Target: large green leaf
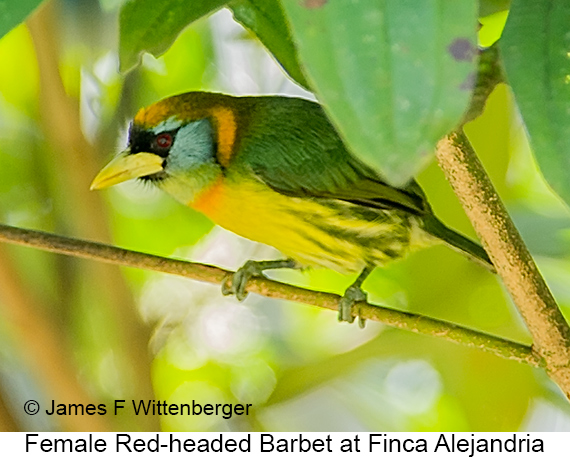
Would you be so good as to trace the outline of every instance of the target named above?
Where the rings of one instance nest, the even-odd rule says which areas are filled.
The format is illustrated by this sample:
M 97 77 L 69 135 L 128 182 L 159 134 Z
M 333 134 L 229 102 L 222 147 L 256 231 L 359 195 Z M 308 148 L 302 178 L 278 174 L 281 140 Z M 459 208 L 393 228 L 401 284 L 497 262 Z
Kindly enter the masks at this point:
M 159 56 L 167 51 L 181 31 L 192 22 L 218 9 L 226 4 L 229 0 L 164 0 L 160 1 L 152 0 L 131 0 L 122 7 L 120 15 L 120 43 L 119 50 L 121 71 L 127 71 L 138 63 L 141 53 L 147 51 L 155 56 Z
M 0 38 L 25 19 L 43 0 L 0 0 Z
M 488 16 L 494 14 L 498 12 L 507 10 L 510 8 L 511 0 L 480 0 L 479 9 L 479 16 L 482 17 Z
M 564 198 L 566 202 L 570 202 L 570 11 L 570 3 L 566 0 L 513 0 L 511 10 L 500 43 L 507 77 L 515 96 L 530 137 L 530 141 L 541 169 L 550 185 Z
M 292 78 L 303 87 L 308 88 L 308 84 L 303 74 L 298 61 L 296 49 L 292 40 L 284 14 L 278 0 L 234 0 L 229 5 L 237 21 L 255 34 Z
M 436 142 L 457 125 L 469 102 L 476 69 L 476 44 L 477 2 L 473 0 L 370 0 L 357 2 L 350 0 L 281 0 L 290 23 L 304 71 L 311 85 L 352 152 L 365 162 L 379 170 L 394 184 L 402 184 L 412 177 L 431 158 Z

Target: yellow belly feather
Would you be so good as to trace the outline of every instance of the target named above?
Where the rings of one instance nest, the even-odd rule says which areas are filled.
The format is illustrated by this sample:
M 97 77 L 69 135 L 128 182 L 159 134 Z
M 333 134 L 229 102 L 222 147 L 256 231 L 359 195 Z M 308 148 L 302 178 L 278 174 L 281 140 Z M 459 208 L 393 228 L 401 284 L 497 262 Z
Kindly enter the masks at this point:
M 403 257 L 414 245 L 425 244 L 426 240 L 418 226 L 418 221 L 401 211 L 368 210 L 367 218 L 363 218 L 356 209 L 362 209 L 351 203 L 325 199 L 296 198 L 279 194 L 260 182 L 253 180 L 241 180 L 238 184 L 222 177 L 216 184 L 189 205 L 207 215 L 215 223 L 243 237 L 270 245 L 304 265 L 330 268 L 344 273 L 360 271 L 368 264 L 381 265 L 394 258 Z

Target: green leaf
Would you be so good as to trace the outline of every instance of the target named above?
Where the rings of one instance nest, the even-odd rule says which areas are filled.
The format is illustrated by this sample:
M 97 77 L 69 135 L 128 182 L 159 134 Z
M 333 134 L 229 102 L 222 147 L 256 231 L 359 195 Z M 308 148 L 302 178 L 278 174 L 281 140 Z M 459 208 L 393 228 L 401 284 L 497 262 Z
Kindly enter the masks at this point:
M 0 38 L 9 32 L 13 28 L 22 22 L 43 0 L 20 0 L 16 1 L 12 0 L 0 0 Z
M 566 201 L 570 203 L 570 108 L 570 3 L 566 0 L 514 0 L 500 43 L 507 77 L 529 134 L 531 144 L 540 167 L 547 181 Z
M 285 16 L 278 0 L 235 0 L 229 4 L 236 21 L 255 34 L 294 81 L 308 89 L 308 84 L 302 72 L 297 56 L 297 52 L 289 31 Z
M 511 0 L 481 0 L 479 7 L 479 16 L 484 17 L 503 11 L 510 9 Z
M 306 76 L 351 151 L 363 161 L 381 172 L 394 184 L 404 184 L 430 160 L 437 141 L 456 126 L 468 104 L 475 77 L 477 49 L 476 44 L 477 4 L 476 0 L 371 0 L 356 2 L 349 0 L 282 0 Z
M 144 52 L 148 52 L 157 57 L 167 51 L 182 30 L 192 22 L 215 11 L 226 4 L 229 0 L 194 0 L 190 2 L 186 0 L 133 0 L 128 2 L 122 7 L 120 15 L 120 40 L 119 51 L 121 71 L 126 72 L 139 63 L 140 55 Z

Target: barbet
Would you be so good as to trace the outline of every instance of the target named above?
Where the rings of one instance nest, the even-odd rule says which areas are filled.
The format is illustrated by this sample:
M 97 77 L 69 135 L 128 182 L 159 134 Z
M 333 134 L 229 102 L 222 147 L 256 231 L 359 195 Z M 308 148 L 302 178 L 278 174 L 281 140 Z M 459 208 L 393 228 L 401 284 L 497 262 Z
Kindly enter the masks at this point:
M 353 322 L 352 304 L 366 297 L 360 286 L 372 270 L 417 248 L 443 242 L 491 269 L 493 264 L 481 246 L 447 227 L 435 217 L 421 189 L 415 181 L 400 189 L 389 185 L 374 171 L 351 155 L 318 104 L 307 100 L 277 96 L 237 97 L 211 93 L 193 92 L 167 98 L 139 111 L 129 129 L 128 147 L 107 165 L 93 181 L 92 189 L 104 188 L 135 178 L 150 182 L 171 195 L 182 203 L 202 212 L 217 224 L 241 236 L 275 247 L 289 258 L 285 260 L 259 262 L 249 261 L 233 276 L 230 288 L 225 281 L 222 289 L 225 294 L 234 293 L 240 300 L 246 296 L 245 287 L 249 278 L 269 269 L 309 266 L 327 267 L 344 273 L 361 272 L 356 281 L 346 290 L 339 307 L 339 319 Z

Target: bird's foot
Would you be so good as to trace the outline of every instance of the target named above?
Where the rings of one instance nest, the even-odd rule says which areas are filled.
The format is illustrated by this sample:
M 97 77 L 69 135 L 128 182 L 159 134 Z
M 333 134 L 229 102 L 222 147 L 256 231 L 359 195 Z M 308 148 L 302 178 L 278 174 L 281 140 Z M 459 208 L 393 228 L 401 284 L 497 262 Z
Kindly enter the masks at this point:
M 367 295 L 361 288 L 363 283 L 373 270 L 373 266 L 366 266 L 352 285 L 347 288 L 339 303 L 339 309 L 338 320 L 342 322 L 343 321 L 350 323 L 354 322 L 354 317 L 352 314 L 352 306 L 358 302 L 367 300 Z M 358 316 L 359 327 L 364 329 L 365 323 L 365 319 L 361 317 L 359 311 Z
M 248 261 L 234 273 L 227 274 L 222 283 L 222 295 L 235 295 L 239 301 L 243 301 L 248 294 L 246 287 L 249 280 L 253 277 L 263 277 L 263 271 L 270 269 L 289 268 L 298 268 L 297 264 L 291 259 L 286 260 L 264 261 Z
M 339 309 L 338 320 L 342 322 L 343 321 L 350 323 L 354 322 L 354 317 L 352 314 L 352 306 L 358 302 L 367 300 L 367 294 L 357 285 L 352 284 L 345 292 L 339 303 Z M 359 315 L 358 317 L 359 327 L 364 328 L 365 324 L 365 320 Z

